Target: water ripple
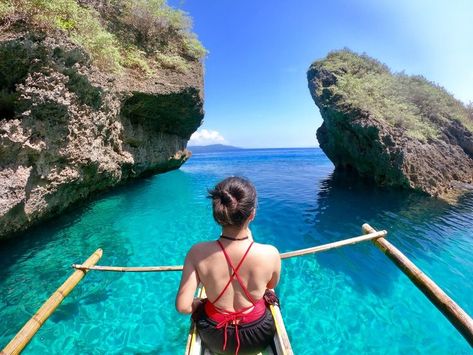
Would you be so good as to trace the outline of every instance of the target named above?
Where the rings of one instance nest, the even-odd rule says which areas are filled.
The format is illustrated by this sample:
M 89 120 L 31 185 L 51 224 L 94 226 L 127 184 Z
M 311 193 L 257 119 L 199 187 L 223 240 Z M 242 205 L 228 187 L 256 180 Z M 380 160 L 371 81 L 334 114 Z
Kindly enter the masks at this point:
M 275 245 L 282 251 L 304 248 L 360 234 L 360 226 L 367 221 L 376 228 L 389 230 L 388 239 L 411 258 L 468 312 L 473 313 L 473 195 L 465 196 L 456 207 L 422 195 L 397 190 L 374 188 L 365 182 L 333 175 L 333 166 L 319 149 L 284 149 L 280 150 L 246 150 L 230 153 L 196 155 L 178 171 L 143 179 L 100 196 L 96 200 L 27 233 L 21 238 L 2 245 L 0 253 L 0 347 L 4 345 L 48 296 L 71 272 L 70 263 L 82 261 L 98 247 L 105 249 L 101 264 L 124 265 L 180 264 L 192 243 L 216 238 L 219 230 L 213 222 L 206 190 L 222 178 L 231 175 L 245 175 L 253 180 L 259 192 L 257 217 L 252 228 L 257 240 Z M 421 354 L 467 353 L 471 350 L 459 334 L 400 271 L 373 244 L 365 243 L 320 254 L 284 261 L 282 278 L 277 290 L 282 301 L 282 310 L 296 354 L 330 353 Z M 139 274 L 89 273 L 38 333 L 24 354 L 132 354 L 180 354 L 185 345 L 189 319 L 174 311 L 174 298 L 179 280 L 179 273 Z

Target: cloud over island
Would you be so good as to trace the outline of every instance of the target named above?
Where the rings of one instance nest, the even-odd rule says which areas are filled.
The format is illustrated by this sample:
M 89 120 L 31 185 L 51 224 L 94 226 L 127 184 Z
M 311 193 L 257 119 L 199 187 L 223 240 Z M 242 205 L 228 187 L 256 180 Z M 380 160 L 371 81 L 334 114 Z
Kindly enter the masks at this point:
M 218 131 L 212 130 L 202 129 L 193 133 L 188 143 L 190 145 L 201 145 L 218 144 L 222 144 L 226 143 L 225 139 Z

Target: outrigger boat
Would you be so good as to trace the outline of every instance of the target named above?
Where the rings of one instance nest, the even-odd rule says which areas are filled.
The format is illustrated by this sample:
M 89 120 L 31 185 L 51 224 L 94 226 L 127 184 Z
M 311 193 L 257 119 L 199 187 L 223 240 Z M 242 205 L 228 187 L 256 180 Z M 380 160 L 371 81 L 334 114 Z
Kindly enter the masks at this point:
M 305 255 L 313 254 L 367 241 L 371 241 L 413 282 L 456 328 L 473 348 L 473 319 L 431 279 L 426 275 L 398 249 L 386 239 L 387 231 L 375 231 L 369 224 L 362 225 L 363 235 L 313 247 L 280 254 L 282 259 Z M 102 255 L 102 250 L 98 249 L 82 264 L 73 264 L 74 272 L 50 297 L 7 345 L 4 349 L 0 351 L 0 355 L 15 355 L 20 353 L 39 329 L 64 299 L 90 270 L 118 272 L 155 272 L 178 271 L 183 269 L 183 265 L 162 266 L 127 267 L 119 266 L 100 266 L 96 265 Z M 261 354 L 293 354 L 280 311 L 279 307 L 270 305 L 276 328 L 276 332 L 272 345 Z M 194 324 L 192 324 L 188 335 L 186 355 L 210 355 L 211 353 L 203 347 Z M 198 294 L 200 298 L 205 298 L 205 290 L 199 289 Z
M 292 355 L 293 353 L 280 310 L 280 308 L 276 305 L 270 305 L 270 310 L 274 320 L 276 328 L 276 332 L 271 345 L 261 353 L 256 355 Z M 201 340 L 193 320 L 191 318 L 191 324 L 188 336 L 185 355 L 211 355 L 212 353 L 207 349 L 205 347 Z M 205 289 L 202 287 L 198 289 L 197 294 L 199 298 L 206 298 Z

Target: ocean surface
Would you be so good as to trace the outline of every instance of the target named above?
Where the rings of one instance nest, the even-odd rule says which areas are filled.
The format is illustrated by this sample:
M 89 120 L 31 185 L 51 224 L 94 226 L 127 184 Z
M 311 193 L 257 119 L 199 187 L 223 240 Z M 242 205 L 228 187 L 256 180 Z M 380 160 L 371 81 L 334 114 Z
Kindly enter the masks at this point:
M 387 229 L 391 241 L 464 308 L 469 314 L 473 314 L 473 195 L 466 196 L 455 206 L 419 194 L 373 187 L 356 180 L 348 181 L 333 174 L 333 166 L 320 149 L 271 149 L 199 154 L 194 156 L 179 170 L 139 180 L 101 195 L 94 200 L 32 230 L 0 247 L 0 349 L 4 346 L 45 300 L 72 273 L 71 264 L 82 262 L 99 247 L 104 249 L 101 265 L 181 265 L 186 253 L 194 242 L 217 239 L 220 230 L 212 220 L 210 201 L 206 197 L 206 190 L 228 175 L 242 175 L 250 178 L 256 185 L 259 195 L 257 215 L 252 227 L 256 241 L 275 244 L 281 252 L 313 246 L 361 234 L 361 225 L 366 222 L 378 229 Z M 371 243 L 367 242 L 320 254 L 285 260 L 280 284 L 277 289 L 281 299 L 283 314 L 295 354 L 471 354 L 472 350 L 459 333 L 409 280 Z M 23 354 L 183 354 L 189 325 L 189 318 L 174 311 L 174 300 L 180 276 L 178 272 L 156 273 L 116 273 L 90 272 L 45 324 L 25 350 Z

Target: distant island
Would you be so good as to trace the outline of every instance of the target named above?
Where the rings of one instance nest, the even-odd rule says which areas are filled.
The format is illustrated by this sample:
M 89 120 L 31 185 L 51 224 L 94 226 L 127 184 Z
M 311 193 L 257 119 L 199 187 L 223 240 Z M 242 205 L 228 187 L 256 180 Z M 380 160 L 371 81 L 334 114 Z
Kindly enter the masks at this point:
M 394 73 L 384 64 L 364 54 L 360 55 L 349 50 L 330 52 L 327 57 L 312 64 L 307 74 L 310 93 L 319 109 L 324 122 L 316 133 L 320 146 L 337 168 L 350 171 L 374 180 L 377 184 L 403 187 L 422 191 L 432 196 L 441 196 L 473 188 L 473 107 L 457 100 L 443 88 L 421 76 L 410 76 L 403 73 Z
M 242 148 L 228 145 L 218 144 L 210 144 L 212 145 L 196 146 L 188 146 L 188 150 L 189 150 L 194 154 L 204 153 L 219 152 L 238 150 L 244 149 Z

